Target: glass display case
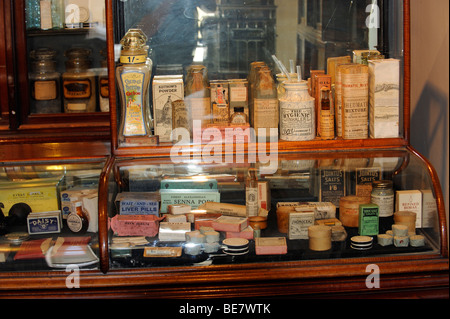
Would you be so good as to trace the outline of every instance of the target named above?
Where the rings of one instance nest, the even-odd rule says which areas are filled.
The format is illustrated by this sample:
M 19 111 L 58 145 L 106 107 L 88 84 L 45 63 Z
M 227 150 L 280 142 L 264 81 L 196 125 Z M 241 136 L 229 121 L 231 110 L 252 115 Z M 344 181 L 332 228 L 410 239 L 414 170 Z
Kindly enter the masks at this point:
M 176 298 L 258 296 L 319 296 L 382 293 L 395 296 L 397 290 L 417 296 L 448 295 L 448 237 L 442 191 L 433 166 L 410 145 L 410 104 L 409 0 L 312 0 L 110 0 L 22 1 L 15 1 L 16 30 L 19 58 L 27 62 L 17 66 L 22 93 L 19 125 L 51 133 L 52 127 L 75 129 L 87 136 L 108 131 L 110 158 L 88 157 L 105 151 L 93 143 L 56 143 L 43 161 L 38 143 L 26 147 L 30 160 L 3 161 L 0 187 L 27 189 L 31 179 L 52 180 L 57 206 L 44 210 L 62 212 L 60 234 L 30 234 L 28 230 L 7 229 L 1 236 L 0 295 L 11 291 L 20 296 L 39 295 L 60 296 Z M 80 111 L 80 105 L 66 105 L 62 99 L 58 113 L 41 112 L 32 100 L 32 81 L 49 80 L 31 76 L 31 56 L 39 67 L 59 73 L 62 98 L 65 79 L 85 99 L 88 77 L 96 77 L 96 107 L 88 112 L 72 113 L 66 111 Z M 97 192 L 97 229 L 82 237 L 69 229 L 83 226 L 83 213 L 64 216 L 63 193 L 81 186 L 92 186 Z M 68 291 L 65 256 L 53 261 L 53 254 L 63 240 L 83 249 L 81 259 L 69 259 L 80 268 L 81 289 Z M 56 4 L 65 6 L 65 24 L 42 31 L 42 25 L 32 28 L 32 11 L 25 6 L 38 2 L 55 14 Z M 22 246 L 36 241 L 39 260 L 15 260 Z M 376 291 L 367 286 L 368 266 L 376 266 L 382 276 L 382 289 Z M 84 69 L 78 79 L 66 79 L 62 52 L 66 52 L 70 66 Z M 103 88 L 108 90 L 109 112 L 101 111 L 99 101 Z M 3 202 L 2 230 L 9 225 L 11 207 Z M 89 49 L 94 64 L 87 69 L 86 53 L 77 44 Z M 103 56 L 108 76 L 101 82 L 104 71 Z M 44 276 L 48 285 L 43 288 L 41 282 Z M 10 236 L 21 231 L 25 237 Z M 46 92 L 38 86 L 38 95 Z
M 422 173 L 427 170 L 426 163 L 410 151 L 398 149 L 375 151 L 309 153 L 298 155 L 271 154 L 267 163 L 254 161 L 255 157 L 236 154 L 234 160 L 224 156 L 221 162 L 212 163 L 200 158 L 176 159 L 118 158 L 112 169 L 114 175 L 108 197 L 113 200 L 109 205 L 109 256 L 111 269 L 146 267 L 167 267 L 232 265 L 253 263 L 292 262 L 290 267 L 302 267 L 305 261 L 326 260 L 331 264 L 345 258 L 350 264 L 356 258 L 408 258 L 420 255 L 429 256 L 442 254 L 440 222 L 434 186 L 430 177 Z M 381 182 L 390 183 L 389 189 L 377 190 L 376 185 Z M 328 231 L 327 235 L 316 237 L 315 231 Z M 402 228 L 404 235 L 399 235 L 397 228 Z M 366 215 L 364 210 L 376 209 Z M 251 211 L 253 201 L 257 208 Z M 399 242 L 409 238 L 409 243 Z M 367 240 L 360 245 L 357 240 Z M 132 229 L 126 225 L 136 224 Z M 252 180 L 250 174 L 256 172 Z
M 6 111 L 8 116 L 2 117 L 9 121 L 4 135 L 8 140 L 21 139 L 46 138 L 61 141 L 82 138 L 100 140 L 109 140 L 109 98 L 108 75 L 106 64 L 106 17 L 104 1 L 74 0 L 41 1 L 37 0 L 19 0 L 5 6 L 2 16 L 5 20 L 5 41 L 4 45 L 7 61 L 5 63 L 8 82 L 2 84 L 2 89 L 9 101 L 5 100 L 6 110 L 2 102 L 2 115 Z
M 131 155 L 135 153 L 165 153 L 182 138 L 183 144 L 196 145 L 207 144 L 211 135 L 222 133 L 223 140 L 225 130 L 237 127 L 232 118 L 236 108 L 242 108 L 248 118 L 238 128 L 254 130 L 255 138 L 245 142 L 257 143 L 271 137 L 278 140 L 281 148 L 302 149 L 390 146 L 403 146 L 408 137 L 409 121 L 407 117 L 409 84 L 405 81 L 405 65 L 408 73 L 409 56 L 405 56 L 404 21 L 403 1 L 299 1 L 295 0 L 215 1 L 128 1 L 112 1 L 115 22 L 108 31 L 110 52 L 113 47 L 123 49 L 122 53 L 110 58 L 110 69 L 117 68 L 116 81 L 119 90 L 112 100 L 112 131 L 113 151 L 119 155 Z M 132 119 L 129 100 L 124 97 L 134 91 L 122 83 L 127 69 L 144 64 L 151 65 L 150 90 L 142 103 L 133 98 L 133 107 L 141 106 L 142 110 L 132 112 L 140 115 Z M 137 63 L 124 63 L 122 57 L 133 55 L 122 42 L 129 41 L 129 30 L 140 30 L 145 36 L 141 44 L 144 59 Z M 297 91 L 307 88 L 314 107 L 306 111 L 302 98 L 294 98 Z M 298 83 L 303 88 L 291 89 L 292 94 L 285 96 L 285 81 Z M 321 92 L 329 90 L 329 108 L 322 111 L 323 98 Z M 147 130 L 124 132 L 124 128 L 137 126 L 150 126 Z M 267 68 L 269 76 L 259 76 Z
M 95 160 L 82 160 L 18 162 L 1 162 L 0 174 L 0 273 L 56 271 L 66 270 L 68 266 L 83 270 L 99 268 L 98 216 L 98 188 L 100 176 L 106 160 L 93 159 Z

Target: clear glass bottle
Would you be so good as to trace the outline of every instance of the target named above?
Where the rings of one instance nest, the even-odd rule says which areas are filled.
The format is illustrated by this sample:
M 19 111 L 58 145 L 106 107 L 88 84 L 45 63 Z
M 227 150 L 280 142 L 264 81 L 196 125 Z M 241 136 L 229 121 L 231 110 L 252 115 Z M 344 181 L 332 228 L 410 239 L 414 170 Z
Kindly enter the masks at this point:
M 65 0 L 52 0 L 51 3 L 51 9 L 52 23 L 53 29 L 60 29 L 64 28 L 65 16 Z
M 255 131 L 255 135 L 258 136 L 265 134 L 266 138 L 274 135 L 278 135 L 279 111 L 276 86 L 269 67 L 261 67 L 258 72 L 254 93 L 253 105 L 253 109 L 251 113 L 253 120 L 252 124 Z
M 256 169 L 252 168 L 251 167 L 248 171 L 248 175 L 245 182 L 246 205 L 246 207 L 247 217 L 256 216 L 257 216 L 259 212 L 258 201 L 258 191 L 257 182 Z
M 90 69 L 91 65 L 91 61 L 89 57 L 91 53 L 90 49 L 80 48 L 73 48 L 65 51 L 66 61 L 66 72 L 62 74 L 64 105 L 64 112 L 70 113 L 96 112 L 96 96 L 95 73 Z
M 124 145 L 133 145 L 137 139 L 152 137 L 149 98 L 148 98 L 152 66 L 152 62 L 148 57 L 147 37 L 141 29 L 129 29 L 121 41 L 122 49 L 121 51 L 120 62 L 116 68 L 116 77 L 120 93 L 121 111 L 121 115 L 118 138 L 120 143 Z
M 389 180 L 378 180 L 372 182 L 371 203 L 379 205 L 379 229 L 380 233 L 384 233 L 388 230 L 390 230 L 394 221 L 393 217 L 394 213 L 394 197 L 393 182 Z
M 288 141 L 304 141 L 313 140 L 315 137 L 315 99 L 309 95 L 307 81 L 287 81 L 283 83 L 286 90 L 285 95 L 279 100 L 280 106 L 280 139 Z
M 194 128 L 194 121 L 199 120 L 202 128 L 211 122 L 212 115 L 211 110 L 211 102 L 209 84 L 206 67 L 201 65 L 194 65 L 190 67 L 187 75 L 185 89 L 185 101 L 190 113 L 190 118 L 191 128 Z
M 46 48 L 41 48 L 30 52 L 32 71 L 29 76 L 31 91 L 31 113 L 37 113 L 41 114 L 50 113 L 61 113 L 60 75 L 60 73 L 56 71 L 56 63 L 55 59 L 57 52 L 54 50 Z
M 244 125 L 248 123 L 247 115 L 244 112 L 244 107 L 234 107 L 234 112 L 231 117 L 230 120 L 230 124 L 235 125 Z
M 335 138 L 334 123 L 334 114 L 333 109 L 331 105 L 331 92 L 328 88 L 321 89 L 321 93 L 320 109 L 319 113 L 320 129 L 319 135 L 321 139 L 328 140 Z
M 82 207 L 82 203 L 83 202 L 79 201 L 75 203 L 75 211 L 70 213 L 67 217 L 67 225 L 70 230 L 74 233 L 78 234 L 82 234 L 86 232 L 88 230 L 89 224 L 89 220 L 85 212 L 83 211 Z

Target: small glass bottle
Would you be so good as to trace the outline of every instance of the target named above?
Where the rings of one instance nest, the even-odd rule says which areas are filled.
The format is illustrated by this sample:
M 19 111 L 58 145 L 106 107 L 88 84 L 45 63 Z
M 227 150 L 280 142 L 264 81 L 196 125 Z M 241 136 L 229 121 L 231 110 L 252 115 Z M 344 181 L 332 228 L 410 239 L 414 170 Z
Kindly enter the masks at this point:
M 376 180 L 378 181 L 373 181 L 372 186 L 371 199 L 371 203 L 379 205 L 379 229 L 380 233 L 384 233 L 388 230 L 390 230 L 394 222 L 393 216 L 394 214 L 394 197 L 393 182 L 389 180 Z
M 315 99 L 309 95 L 308 90 L 307 81 L 286 81 L 284 84 L 286 91 L 285 95 L 279 100 L 280 106 L 280 139 L 288 141 L 304 141 L 313 140 L 315 137 Z
M 185 98 L 186 104 L 190 113 L 191 121 L 191 128 L 194 128 L 194 121 L 200 121 L 202 127 L 204 127 L 211 122 L 212 113 L 211 112 L 211 102 L 209 84 L 206 67 L 201 65 L 193 65 L 189 70 L 187 77 L 185 88 Z
M 80 48 L 71 48 L 64 53 L 67 58 L 66 64 L 66 71 L 62 75 L 64 103 L 64 111 L 68 113 L 96 112 L 96 96 L 95 73 L 90 70 L 91 64 L 89 57 L 91 53 L 90 49 Z
M 251 113 L 253 120 L 252 124 L 255 131 L 255 135 L 259 137 L 262 133 L 267 138 L 274 135 L 278 135 L 279 114 L 277 94 L 277 89 L 270 70 L 269 67 L 261 67 L 258 72 L 254 94 L 253 105 L 253 109 Z
M 230 120 L 230 124 L 235 125 L 244 125 L 248 123 L 247 115 L 244 112 L 244 107 L 234 107 L 234 112 L 231 117 Z
M 324 140 L 330 140 L 335 138 L 334 123 L 334 114 L 333 109 L 331 106 L 330 94 L 330 90 L 326 88 L 321 90 L 320 112 L 319 113 L 320 129 L 319 136 Z
M 51 49 L 41 48 L 30 52 L 32 71 L 29 76 L 31 91 L 31 113 L 37 113 L 41 114 L 48 113 L 61 113 L 60 79 L 60 73 L 56 71 L 56 63 L 55 59 L 56 55 L 56 51 Z
M 121 41 L 122 49 L 121 51 L 120 62 L 116 68 L 116 77 L 118 84 L 120 94 L 121 110 L 121 114 L 119 130 L 119 142 L 125 145 L 131 145 L 142 138 L 148 138 L 152 136 L 149 100 L 149 89 L 152 66 L 152 62 L 148 57 L 147 37 L 141 29 L 129 29 Z
M 70 213 L 67 217 L 67 225 L 69 228 L 73 233 L 82 234 L 86 232 L 89 226 L 89 220 L 85 212 L 83 211 L 82 207 L 82 203 L 83 202 L 79 201 L 75 203 L 75 211 Z
M 246 205 L 246 209 L 247 217 L 256 216 L 257 216 L 259 212 L 258 201 L 258 191 L 257 182 L 256 169 L 252 168 L 251 167 L 248 171 L 248 175 L 245 182 Z

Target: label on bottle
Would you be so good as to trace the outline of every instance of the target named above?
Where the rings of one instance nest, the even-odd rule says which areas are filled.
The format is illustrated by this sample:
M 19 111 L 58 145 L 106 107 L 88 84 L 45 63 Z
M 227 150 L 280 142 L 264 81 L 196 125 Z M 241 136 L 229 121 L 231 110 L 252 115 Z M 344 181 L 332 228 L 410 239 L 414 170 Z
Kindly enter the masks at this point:
M 253 126 L 257 135 L 258 133 L 258 128 L 278 128 L 279 117 L 278 116 L 278 99 L 256 99 L 255 97 L 254 102 L 253 119 L 254 121 Z M 269 136 L 268 131 L 265 135 Z
M 146 135 L 146 131 L 143 108 L 143 87 L 145 78 L 145 74 L 142 72 L 132 71 L 128 72 L 124 71 L 120 76 L 124 90 L 126 104 L 125 109 L 124 129 L 123 136 L 135 136 Z
M 80 231 L 81 231 L 83 224 L 82 218 L 79 216 L 74 212 L 72 213 L 70 213 L 67 218 L 67 224 L 69 228 L 71 231 L 76 233 Z
M 280 102 L 280 139 L 295 141 L 301 141 L 312 140 L 315 136 L 314 100 L 309 101 L 297 102 Z
M 211 99 L 209 98 L 196 98 L 188 97 L 190 98 L 186 98 L 186 100 L 189 106 L 191 114 L 191 120 L 201 120 L 202 126 L 202 127 L 205 126 L 211 122 L 211 107 L 210 103 Z
M 87 107 L 87 104 L 85 103 L 67 103 L 67 110 L 74 111 L 86 111 Z
M 109 98 L 109 82 L 107 77 L 101 77 L 99 80 L 100 96 L 103 98 Z
M 56 81 L 52 80 L 48 81 L 35 81 L 34 84 L 34 98 L 39 101 L 52 100 L 56 99 L 57 97 L 57 85 Z
M 91 96 L 91 81 L 88 79 L 79 79 L 73 80 L 69 79 L 71 80 L 64 80 L 63 83 L 64 97 L 67 99 L 89 99 Z
M 332 139 L 335 137 L 334 130 L 334 116 L 331 110 L 321 110 L 320 117 L 320 135 L 322 139 Z
M 388 217 L 393 215 L 394 213 L 394 195 L 377 195 L 372 193 L 371 198 L 371 202 L 378 205 L 379 207 L 379 217 Z
M 125 64 L 132 64 L 145 63 L 147 58 L 147 55 L 135 55 L 131 56 L 121 55 L 120 58 L 120 63 Z
M 257 187 L 247 187 L 246 190 L 246 204 L 247 216 L 257 216 L 259 211 L 258 206 L 258 191 Z

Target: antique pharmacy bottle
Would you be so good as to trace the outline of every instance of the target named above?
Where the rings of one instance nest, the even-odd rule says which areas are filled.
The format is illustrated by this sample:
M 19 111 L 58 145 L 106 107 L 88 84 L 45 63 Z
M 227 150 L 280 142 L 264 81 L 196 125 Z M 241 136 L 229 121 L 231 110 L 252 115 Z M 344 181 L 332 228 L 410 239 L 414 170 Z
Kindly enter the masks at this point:
M 321 90 L 320 98 L 321 96 L 319 115 L 320 126 L 320 130 L 319 134 L 321 139 L 328 140 L 335 138 L 334 123 L 334 114 L 333 110 L 331 106 L 331 99 L 330 101 L 331 92 L 329 89 L 325 88 Z
M 378 205 L 379 209 L 379 232 L 384 233 L 388 230 L 390 230 L 394 221 L 393 217 L 394 213 L 394 197 L 393 182 L 389 180 L 378 180 L 372 182 L 371 203 Z
M 55 59 L 56 55 L 56 51 L 51 49 L 41 48 L 30 52 L 32 71 L 29 77 L 31 84 L 31 95 L 32 99 L 31 108 L 31 113 L 37 113 L 41 114 L 46 113 L 61 113 L 60 73 L 56 71 L 56 63 Z
M 249 121 L 253 126 L 253 111 L 252 113 L 254 102 L 254 97 L 255 93 L 254 93 L 258 76 L 258 72 L 262 67 L 266 66 L 266 63 L 261 61 L 251 62 L 248 77 L 248 97 L 249 117 Z
M 206 67 L 199 65 L 193 65 L 189 70 L 186 80 L 185 91 L 185 101 L 190 113 L 190 117 L 191 127 L 194 128 L 194 121 L 200 121 L 201 127 L 205 126 L 211 122 L 211 105 L 210 92 L 207 75 Z
M 82 234 L 86 232 L 89 226 L 89 220 L 86 214 L 83 210 L 82 207 L 82 203 L 81 201 L 77 201 L 76 203 L 75 201 L 75 211 L 70 213 L 67 217 L 67 225 L 69 228 L 73 233 Z
M 234 112 L 231 117 L 230 120 L 230 124 L 237 125 L 244 125 L 248 123 L 247 115 L 244 112 L 244 107 L 234 107 Z
M 245 185 L 246 207 L 247 217 L 253 216 L 257 216 L 259 211 L 258 204 L 258 191 L 257 182 L 256 169 L 252 168 L 251 167 L 248 171 L 248 175 L 246 178 Z
M 278 135 L 279 112 L 278 108 L 277 89 L 269 67 L 263 67 L 259 69 L 254 92 L 253 109 L 251 113 L 253 118 L 253 126 L 256 136 L 263 134 L 267 137 L 271 136 Z
M 148 56 L 147 36 L 139 29 L 129 29 L 121 41 L 122 47 L 120 62 L 116 69 L 116 77 L 120 93 L 121 109 L 121 116 L 119 130 L 119 143 L 129 143 L 129 138 L 149 137 L 152 135 L 151 128 L 151 120 L 148 94 L 151 74 L 152 63 Z
M 73 48 L 65 51 L 66 61 L 66 72 L 62 74 L 64 105 L 64 111 L 67 113 L 94 112 L 96 111 L 96 96 L 95 73 L 90 70 L 91 64 L 89 57 L 91 53 L 90 49 L 80 48 Z
M 27 0 L 26 3 L 25 7 L 25 11 L 26 27 L 27 30 L 40 29 L 40 0 Z
M 304 141 L 313 140 L 315 137 L 315 99 L 309 95 L 308 90 L 307 81 L 286 81 L 284 84 L 286 91 L 285 95 L 279 100 L 280 104 L 280 139 L 288 141 Z

